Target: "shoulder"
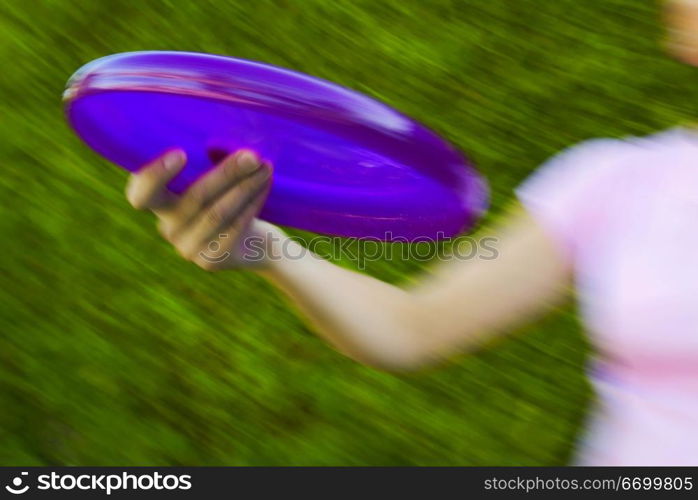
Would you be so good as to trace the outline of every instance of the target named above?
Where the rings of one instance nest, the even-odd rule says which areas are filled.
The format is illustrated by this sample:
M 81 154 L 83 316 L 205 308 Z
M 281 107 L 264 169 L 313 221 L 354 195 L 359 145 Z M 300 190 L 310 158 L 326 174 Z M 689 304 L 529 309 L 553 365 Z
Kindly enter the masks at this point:
M 636 147 L 634 143 L 628 140 L 599 138 L 587 140 L 567 148 L 553 156 L 545 162 L 527 179 L 523 183 L 518 191 L 531 188 L 536 185 L 537 189 L 548 188 L 561 188 L 567 185 L 580 182 L 588 183 L 600 175 L 605 175 L 608 168 L 635 151 Z
M 630 210 L 639 200 L 656 199 L 669 186 L 698 174 L 698 134 L 684 129 L 672 129 L 667 131 L 644 137 L 631 137 L 620 139 L 594 139 L 585 141 L 568 148 L 557 154 L 543 164 L 516 189 L 517 198 L 526 210 L 571 257 L 575 250 L 596 235 L 605 222 Z
M 572 258 L 581 239 L 588 238 L 594 230 L 595 224 L 589 221 L 598 220 L 603 214 L 608 201 L 622 184 L 622 167 L 635 152 L 637 147 L 632 141 L 621 139 L 609 139 L 602 138 L 588 140 L 565 149 L 548 160 L 526 179 L 516 190 L 516 196 L 523 207 L 562 249 L 568 258 Z
M 596 190 L 600 183 L 628 182 L 641 181 L 640 173 L 647 174 L 656 170 L 666 170 L 667 166 L 687 161 L 698 161 L 698 132 L 693 132 L 683 128 L 675 128 L 642 137 L 608 138 L 599 138 L 587 140 L 567 148 L 556 154 L 546 161 L 521 184 L 516 191 L 519 198 L 542 197 L 564 198 L 570 196 L 580 195 L 586 190 Z
M 523 204 L 530 208 L 537 206 L 547 206 L 552 210 L 571 210 L 580 199 L 589 195 L 599 196 L 600 192 L 596 188 L 615 173 L 619 167 L 637 148 L 633 142 L 627 140 L 602 138 L 584 141 L 568 148 L 555 155 L 545 162 L 516 188 L 516 195 Z

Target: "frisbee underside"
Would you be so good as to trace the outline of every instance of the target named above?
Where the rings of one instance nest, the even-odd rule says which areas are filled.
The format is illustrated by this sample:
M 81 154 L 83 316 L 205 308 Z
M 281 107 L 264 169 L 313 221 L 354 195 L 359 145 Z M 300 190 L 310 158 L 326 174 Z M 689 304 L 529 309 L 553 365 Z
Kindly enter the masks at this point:
M 471 226 L 486 206 L 486 190 L 484 182 L 453 148 L 419 124 L 376 101 L 337 85 L 279 68 L 236 59 L 201 54 L 148 52 L 123 54 L 97 60 L 81 69 L 71 80 L 66 95 L 66 114 L 73 129 L 91 148 L 110 161 L 133 172 L 171 148 L 186 150 L 188 165 L 168 186 L 173 191 L 180 194 L 228 154 L 242 148 L 249 148 L 274 165 L 272 190 L 259 217 L 271 222 L 320 233 L 391 241 L 433 239 L 454 236 Z

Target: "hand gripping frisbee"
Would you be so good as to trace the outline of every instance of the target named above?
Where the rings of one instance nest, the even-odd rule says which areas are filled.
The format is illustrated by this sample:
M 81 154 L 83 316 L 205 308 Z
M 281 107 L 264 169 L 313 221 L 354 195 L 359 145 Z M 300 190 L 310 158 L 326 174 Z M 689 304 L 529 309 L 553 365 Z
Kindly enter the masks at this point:
M 183 148 L 189 160 L 183 171 L 168 186 L 174 193 L 181 193 L 229 153 L 241 148 L 250 148 L 274 165 L 273 186 L 260 217 L 271 222 L 325 234 L 399 241 L 450 237 L 470 227 L 486 207 L 486 183 L 455 149 L 427 128 L 376 100 L 324 80 L 261 63 L 227 57 L 185 52 L 133 52 L 113 55 L 93 61 L 77 71 L 69 81 L 64 96 L 67 118 L 78 135 L 96 152 L 132 173 L 170 148 Z

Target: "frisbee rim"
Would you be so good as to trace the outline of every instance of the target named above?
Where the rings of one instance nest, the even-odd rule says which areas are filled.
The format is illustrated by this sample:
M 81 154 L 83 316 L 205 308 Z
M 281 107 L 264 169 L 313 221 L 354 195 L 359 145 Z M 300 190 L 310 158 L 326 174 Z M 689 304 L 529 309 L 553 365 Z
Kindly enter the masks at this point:
M 118 92 L 149 92 L 212 100 L 288 120 L 313 129 L 326 131 L 331 135 L 384 155 L 436 182 L 460 199 L 462 204 L 461 230 L 471 226 L 486 209 L 488 193 L 486 182 L 469 161 L 448 143 L 427 127 L 376 99 L 335 83 L 313 76 L 259 62 L 224 56 L 189 52 L 145 51 L 116 54 L 97 59 L 78 69 L 70 79 L 63 97 L 66 115 L 71 126 L 89 147 L 104 156 L 82 133 L 72 112 L 74 104 L 81 98 L 103 93 Z M 222 78 L 215 79 L 220 86 L 212 85 L 211 79 L 204 81 L 186 76 L 182 78 L 153 70 L 129 72 L 129 66 L 135 57 L 137 63 L 162 56 L 171 59 L 180 59 L 180 64 L 185 64 L 188 58 L 202 58 L 209 64 L 221 63 L 227 66 L 253 67 L 264 75 L 281 75 L 292 80 L 299 80 L 309 85 L 318 87 L 329 94 L 339 92 L 351 102 L 369 103 L 402 120 L 410 129 L 409 142 L 396 140 L 406 152 L 398 158 L 374 145 L 390 138 L 390 128 L 374 128 L 373 124 L 352 120 L 356 115 L 337 113 L 329 113 L 313 101 L 304 103 L 301 108 L 294 108 L 293 103 L 281 102 L 279 106 L 271 106 L 263 98 L 256 100 L 255 95 L 246 94 L 246 100 L 240 100 L 240 86 L 229 86 L 230 79 Z M 135 75 L 140 84 L 136 86 L 118 82 L 122 77 Z M 424 155 L 437 157 L 429 168 L 424 168 Z M 430 225 L 423 217 L 414 217 L 413 226 Z M 108 69 L 111 62 L 125 64 L 126 71 L 119 67 Z M 341 234 L 343 231 L 308 230 Z M 168 87 L 161 84 L 163 79 L 174 84 Z M 434 222 L 442 218 L 435 214 Z M 368 216 L 360 217 L 377 220 Z

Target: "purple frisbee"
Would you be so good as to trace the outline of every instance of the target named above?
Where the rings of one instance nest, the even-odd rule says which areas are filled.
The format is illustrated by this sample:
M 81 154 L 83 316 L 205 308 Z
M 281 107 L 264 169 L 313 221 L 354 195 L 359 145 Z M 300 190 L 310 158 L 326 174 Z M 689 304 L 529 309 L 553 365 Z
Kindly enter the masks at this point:
M 185 149 L 189 164 L 168 186 L 173 191 L 180 194 L 231 151 L 249 147 L 274 165 L 274 183 L 260 218 L 271 222 L 325 234 L 386 240 L 419 240 L 453 236 L 470 227 L 487 206 L 487 184 L 453 147 L 422 125 L 374 99 L 332 83 L 289 70 L 255 62 L 228 57 L 196 53 L 147 51 L 117 54 L 95 60 L 79 69 L 70 79 L 64 96 L 68 121 L 84 142 L 111 162 L 133 172 L 172 147 Z

